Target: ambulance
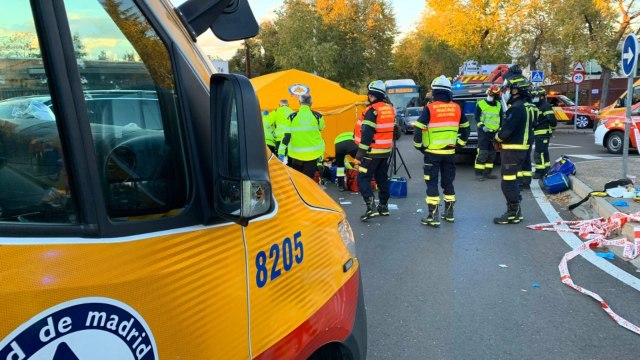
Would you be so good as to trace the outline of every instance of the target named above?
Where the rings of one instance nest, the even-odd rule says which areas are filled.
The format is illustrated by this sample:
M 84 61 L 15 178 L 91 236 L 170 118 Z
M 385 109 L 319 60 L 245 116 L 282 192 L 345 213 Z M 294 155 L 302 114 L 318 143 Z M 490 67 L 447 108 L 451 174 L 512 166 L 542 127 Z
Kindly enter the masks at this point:
M 0 53 L 0 189 L 0 360 L 304 359 L 366 359 L 366 319 L 360 273 L 353 234 L 343 210 L 312 181 L 278 161 L 265 147 L 258 100 L 249 81 L 240 75 L 218 74 L 196 41 L 209 28 L 222 40 L 237 40 L 257 35 L 259 28 L 246 0 L 188 0 L 175 8 L 168 0 L 16 0 L 3 4 L 3 44 Z

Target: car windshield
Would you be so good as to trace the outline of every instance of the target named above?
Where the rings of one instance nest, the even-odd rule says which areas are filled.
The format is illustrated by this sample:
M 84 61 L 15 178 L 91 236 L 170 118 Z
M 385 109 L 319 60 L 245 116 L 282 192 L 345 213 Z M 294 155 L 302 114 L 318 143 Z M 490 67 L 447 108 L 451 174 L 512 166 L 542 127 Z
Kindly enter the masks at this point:
M 575 103 L 567 97 L 563 95 L 559 95 L 558 98 L 568 106 L 575 106 Z
M 420 116 L 420 114 L 422 110 L 422 108 L 418 107 L 410 107 L 412 108 L 407 108 L 406 112 L 406 116 L 410 117 L 413 116 Z

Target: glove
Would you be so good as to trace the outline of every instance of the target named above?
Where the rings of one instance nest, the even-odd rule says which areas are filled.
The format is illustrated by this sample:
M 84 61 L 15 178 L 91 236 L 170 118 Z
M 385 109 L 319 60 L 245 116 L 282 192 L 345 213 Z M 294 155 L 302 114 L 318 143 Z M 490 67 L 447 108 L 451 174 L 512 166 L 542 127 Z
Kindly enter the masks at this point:
M 282 162 L 286 164 L 286 157 L 283 155 L 278 155 L 278 159 Z
M 482 131 L 486 133 L 490 133 L 491 131 L 490 129 L 485 126 L 483 126 L 482 129 Z

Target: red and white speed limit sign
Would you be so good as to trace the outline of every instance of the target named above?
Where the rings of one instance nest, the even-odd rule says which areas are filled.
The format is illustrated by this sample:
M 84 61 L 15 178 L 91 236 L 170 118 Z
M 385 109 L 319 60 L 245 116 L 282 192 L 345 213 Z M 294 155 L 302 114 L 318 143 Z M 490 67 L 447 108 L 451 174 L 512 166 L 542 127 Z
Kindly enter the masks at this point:
M 574 72 L 572 76 L 572 80 L 576 85 L 581 84 L 584 80 L 585 78 L 584 73 L 580 72 Z

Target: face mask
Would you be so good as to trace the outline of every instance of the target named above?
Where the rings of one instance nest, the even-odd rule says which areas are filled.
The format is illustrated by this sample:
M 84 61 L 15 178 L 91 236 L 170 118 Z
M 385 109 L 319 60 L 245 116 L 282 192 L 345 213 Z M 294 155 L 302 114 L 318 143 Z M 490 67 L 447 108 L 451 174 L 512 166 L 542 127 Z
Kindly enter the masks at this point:
M 492 102 L 494 101 L 494 97 L 492 96 L 487 96 L 486 99 L 488 102 Z
M 538 103 L 539 102 L 539 98 L 535 97 L 537 98 L 533 98 L 532 101 L 534 103 Z
M 507 92 L 503 94 L 503 99 L 505 103 L 509 101 L 511 97 L 511 93 L 512 92 L 508 91 Z

